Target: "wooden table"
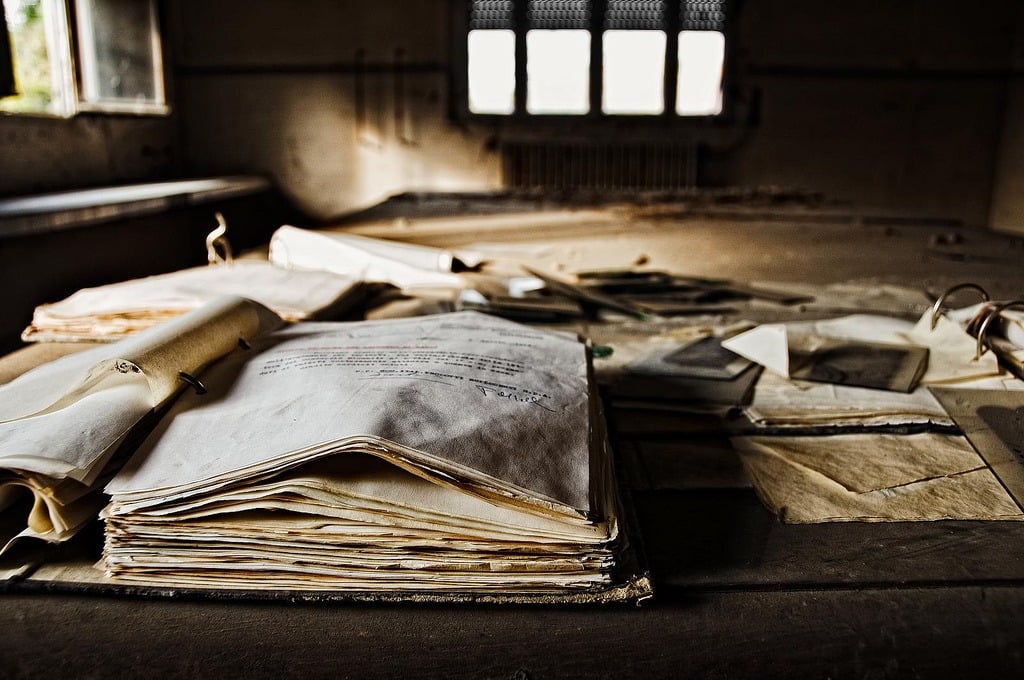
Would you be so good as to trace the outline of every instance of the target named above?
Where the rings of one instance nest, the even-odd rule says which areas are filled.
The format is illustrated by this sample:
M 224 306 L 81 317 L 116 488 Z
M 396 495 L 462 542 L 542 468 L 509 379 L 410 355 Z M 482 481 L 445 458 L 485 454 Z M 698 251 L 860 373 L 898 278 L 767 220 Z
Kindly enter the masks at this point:
M 682 677 L 1015 677 L 1024 670 L 1024 522 L 854 523 L 784 526 L 764 509 L 726 446 L 712 473 L 687 458 L 696 445 L 715 442 L 666 432 L 616 438 L 656 587 L 656 598 L 643 606 L 582 607 L 301 604 L 282 602 L 220 602 L 37 593 L 3 595 L 3 633 L 0 637 L 0 677 L 258 676 L 263 677 Z M 741 220 L 735 216 L 634 217 L 625 227 L 574 221 L 525 238 L 548 248 L 541 257 L 570 267 L 586 259 L 602 266 L 646 254 L 650 264 L 694 275 L 818 282 L 859 278 L 936 287 L 961 280 L 979 280 L 1006 295 L 1024 291 L 1024 271 L 1014 254 L 1019 243 L 979 231 L 961 230 L 972 255 L 959 259 L 932 253 L 935 233 L 949 228 L 925 221 L 860 222 L 830 215 L 811 219 L 773 214 Z M 485 235 L 402 224 L 404 238 L 423 242 L 524 241 L 499 229 Z

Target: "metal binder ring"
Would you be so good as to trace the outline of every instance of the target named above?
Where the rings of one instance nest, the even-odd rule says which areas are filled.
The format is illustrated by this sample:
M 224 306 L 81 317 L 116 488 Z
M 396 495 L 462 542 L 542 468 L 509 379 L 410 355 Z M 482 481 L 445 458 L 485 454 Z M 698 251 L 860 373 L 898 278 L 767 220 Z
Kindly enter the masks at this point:
M 1019 308 L 1024 309 L 1024 300 L 1019 299 L 997 304 L 981 323 L 978 329 L 977 336 L 975 361 L 979 359 L 985 351 L 983 343 L 987 329 L 993 319 L 999 317 L 1003 311 L 1012 308 Z
M 974 290 L 981 294 L 983 301 L 990 302 L 990 297 L 987 291 L 979 285 L 967 282 L 955 285 L 948 289 L 937 299 L 932 308 L 931 313 L 930 326 L 933 331 L 936 326 L 944 303 L 949 296 L 958 291 L 968 289 Z
M 207 389 L 200 380 L 190 374 L 183 371 L 179 371 L 179 379 L 180 379 L 193 387 L 197 395 L 202 395 L 206 393 Z
M 226 237 L 227 229 L 227 224 L 225 219 L 220 212 L 216 212 L 215 215 L 218 225 L 215 229 L 208 234 L 205 241 L 206 245 L 208 260 L 208 264 L 233 264 L 233 255 L 231 247 Z M 222 249 L 223 255 L 217 250 L 218 246 Z

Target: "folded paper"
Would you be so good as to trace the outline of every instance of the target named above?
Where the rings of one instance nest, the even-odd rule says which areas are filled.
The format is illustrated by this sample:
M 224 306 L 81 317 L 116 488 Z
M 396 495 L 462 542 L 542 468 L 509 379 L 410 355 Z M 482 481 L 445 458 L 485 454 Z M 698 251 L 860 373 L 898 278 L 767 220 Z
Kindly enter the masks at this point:
M 911 435 L 860 434 L 808 437 L 739 437 L 732 440 L 760 497 L 783 521 L 797 523 L 841 521 L 912 521 L 954 519 L 964 520 L 979 519 L 1022 520 L 1024 515 L 990 470 L 964 437 L 931 433 Z
M 269 260 L 278 266 L 297 269 L 326 271 L 370 282 L 388 283 L 407 291 L 426 288 L 457 289 L 464 287 L 462 279 L 452 272 L 462 268 L 473 268 L 482 262 L 474 253 L 463 253 L 458 256 L 446 250 L 331 231 L 316 231 L 287 226 L 277 229 L 270 240 Z

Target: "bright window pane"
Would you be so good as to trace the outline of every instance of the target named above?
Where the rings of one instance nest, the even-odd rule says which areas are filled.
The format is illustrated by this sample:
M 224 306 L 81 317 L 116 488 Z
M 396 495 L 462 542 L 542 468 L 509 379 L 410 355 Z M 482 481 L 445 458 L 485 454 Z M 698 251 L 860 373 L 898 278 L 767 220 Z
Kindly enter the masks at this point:
M 527 32 L 527 67 L 528 79 L 526 108 L 530 114 L 586 114 L 589 110 L 589 88 L 590 32 L 585 30 L 532 30 Z
M 678 55 L 679 63 L 676 110 L 679 115 L 716 115 L 722 111 L 722 77 L 725 54 L 725 37 L 722 33 L 714 31 L 684 31 L 679 34 Z
M 70 74 L 67 56 L 67 33 L 63 6 L 50 0 L 2 0 L 2 9 L 5 13 L 12 53 L 16 86 L 19 94 L 0 101 L 0 110 L 15 112 L 45 112 L 63 115 L 69 100 Z
M 664 108 L 664 77 L 666 36 L 663 31 L 645 30 L 610 30 L 603 33 L 603 93 L 602 110 L 609 114 L 660 114 Z
M 484 114 L 513 114 L 515 103 L 515 33 L 510 30 L 473 30 L 468 33 L 468 103 L 470 112 Z

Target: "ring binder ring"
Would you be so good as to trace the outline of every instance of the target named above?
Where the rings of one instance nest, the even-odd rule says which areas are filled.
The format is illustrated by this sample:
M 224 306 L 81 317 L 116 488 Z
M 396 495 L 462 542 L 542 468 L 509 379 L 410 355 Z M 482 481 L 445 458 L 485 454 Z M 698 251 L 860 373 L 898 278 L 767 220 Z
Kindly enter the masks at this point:
M 973 290 L 981 294 L 983 301 L 987 302 L 991 300 L 988 293 L 984 288 L 977 284 L 966 282 L 952 286 L 939 296 L 932 308 L 931 313 L 930 327 L 933 331 L 936 326 L 944 303 L 949 296 L 961 290 Z
M 225 219 L 220 212 L 216 212 L 215 215 L 218 225 L 215 229 L 208 234 L 205 241 L 207 250 L 208 264 L 212 265 L 217 264 L 233 264 L 233 255 L 231 247 L 226 237 L 227 229 L 227 224 Z M 217 250 L 218 246 L 222 249 L 223 255 Z
M 208 392 L 204 384 L 198 379 L 190 374 L 183 371 L 179 371 L 179 378 L 194 388 L 197 395 L 202 395 Z
M 975 360 L 977 360 L 981 357 L 985 350 L 983 343 L 987 329 L 993 319 L 999 317 L 1003 311 L 1012 308 L 1019 308 L 1024 309 L 1024 300 L 1019 299 L 1008 301 L 997 304 L 981 323 L 978 329 Z

